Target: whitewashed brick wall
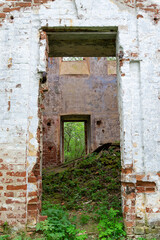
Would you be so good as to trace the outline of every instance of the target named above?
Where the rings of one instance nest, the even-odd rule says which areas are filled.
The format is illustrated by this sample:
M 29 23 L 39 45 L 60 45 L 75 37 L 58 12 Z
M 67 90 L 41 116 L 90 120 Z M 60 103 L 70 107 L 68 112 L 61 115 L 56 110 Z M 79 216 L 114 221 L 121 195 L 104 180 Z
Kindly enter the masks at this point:
M 139 7 L 135 8 L 123 4 L 123 1 L 109 0 L 90 1 L 80 0 L 57 0 L 38 5 L 31 5 L 31 7 L 22 7 L 17 11 L 5 12 L 6 16 L 1 23 L 0 30 L 0 107 L 1 111 L 0 118 L 0 209 L 2 210 L 0 214 L 1 220 L 6 220 L 19 226 L 27 222 L 27 202 L 33 198 L 31 193 L 37 191 L 37 182 L 28 183 L 27 175 L 31 173 L 37 159 L 38 144 L 37 137 L 38 119 L 39 72 L 45 71 L 45 58 L 44 54 L 45 46 L 45 40 L 40 42 L 40 28 L 45 27 L 84 26 L 89 27 L 96 26 L 100 27 L 114 26 L 118 26 L 117 41 L 117 58 L 121 50 L 125 54 L 119 62 L 124 64 L 118 69 L 119 105 L 121 128 L 122 166 L 126 170 L 126 174 L 123 174 L 122 180 L 125 184 L 123 192 L 128 182 L 132 183 L 135 188 L 135 198 L 134 213 L 135 219 L 138 215 L 142 220 L 133 221 L 134 223 L 130 225 L 125 222 L 128 229 L 135 229 L 135 234 L 141 230 L 143 232 L 147 227 L 156 222 L 160 221 L 160 210 L 159 206 L 160 194 L 160 97 L 160 20 L 154 20 L 156 13 Z M 145 182 L 155 182 L 155 191 L 150 192 L 144 191 L 140 192 L 136 188 L 138 179 Z M 158 10 L 160 6 L 159 0 L 140 1 L 146 8 L 152 4 L 156 4 Z M 12 1 L 0 1 L 7 7 Z M 124 206 L 129 203 L 127 197 L 123 197 Z M 143 229 L 137 230 L 136 227 L 140 228 L 138 222 L 143 222 Z M 20 177 L 15 172 L 28 172 Z M 8 218 L 10 213 L 14 213 L 15 217 Z M 9 173 L 13 172 L 15 174 L 10 177 Z M 134 6 L 133 1 L 128 5 Z M 20 186 L 14 189 L 9 191 L 15 186 Z M 6 203 L 9 198 L 11 203 Z M 151 209 L 148 213 L 145 209 Z M 133 234 L 132 230 L 127 234 Z M 145 225 L 147 218 L 148 226 Z M 0 9 L 5 6 L 0 5 Z M 10 19 L 11 15 L 15 19 Z M 132 222 L 130 218 L 127 222 Z M 127 169 L 132 169 L 128 172 L 127 173 Z M 34 224 L 37 220 L 31 222 Z

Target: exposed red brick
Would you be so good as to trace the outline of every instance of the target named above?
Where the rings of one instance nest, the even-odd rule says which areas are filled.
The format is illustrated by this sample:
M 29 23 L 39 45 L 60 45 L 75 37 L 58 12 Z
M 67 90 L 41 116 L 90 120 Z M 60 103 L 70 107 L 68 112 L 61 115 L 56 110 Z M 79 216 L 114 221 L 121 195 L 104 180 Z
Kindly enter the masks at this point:
M 28 221 L 36 220 L 37 222 L 38 218 L 38 210 L 29 210 L 27 216 L 28 214 Z
M 13 179 L 7 178 L 3 178 L 1 181 L 1 182 L 6 183 L 13 183 Z
M 126 169 L 122 169 L 122 173 L 127 174 L 131 174 L 133 171 L 133 169 L 131 168 L 124 168 Z
M 28 210 L 37 210 L 37 206 L 39 205 L 36 204 L 29 204 L 28 206 Z
M 137 19 L 142 18 L 143 18 L 143 15 L 139 14 L 137 15 Z
M 40 104 L 40 108 L 43 109 L 45 109 L 45 106 L 42 104 Z
M 29 183 L 33 183 L 37 182 L 37 179 L 34 175 L 33 177 L 29 177 L 28 180 Z
M 141 186 L 137 186 L 137 188 L 136 188 L 138 193 L 148 193 L 155 192 L 155 187 L 149 187 Z
M 0 170 L 8 170 L 8 166 L 4 164 L 0 164 Z
M 144 174 L 140 175 L 136 175 L 136 179 L 137 181 L 141 181 L 145 176 Z
M 138 57 L 138 54 L 136 53 L 131 53 L 131 57 Z
M 38 180 L 42 180 L 42 176 L 38 176 L 37 178 Z
M 13 172 L 7 172 L 6 174 L 10 176 L 24 177 L 26 177 L 26 172 L 15 172 L 11 171 Z
M 39 221 L 42 222 L 40 221 L 45 221 L 47 218 L 47 216 L 39 216 Z
M 160 208 L 158 209 L 156 210 L 158 211 L 153 211 L 153 209 L 151 208 L 146 208 L 146 212 L 149 213 L 154 213 L 152 212 L 156 213 L 160 213 Z
M 129 199 L 133 199 L 134 200 L 136 196 L 136 194 L 132 192 L 133 193 L 128 194 L 127 197 Z
M 157 8 L 159 6 L 156 4 L 151 4 L 149 5 L 148 6 L 148 7 L 152 7 Z
M 155 188 L 146 188 L 145 191 L 146 193 L 155 192 Z
M 150 208 L 146 208 L 146 212 L 148 213 L 152 213 L 154 211 Z
M 17 194 L 16 192 L 17 196 L 18 197 L 26 197 L 27 195 L 27 193 L 25 192 L 21 192 Z
M 143 8 L 145 6 L 141 3 L 137 3 L 136 6 L 138 8 Z
M 40 35 L 40 39 L 43 40 L 47 38 L 47 36 L 46 32 L 42 31 Z
M 24 185 L 9 185 L 7 186 L 7 190 L 27 190 L 27 185 L 26 184 Z
M 31 197 L 37 196 L 39 194 L 36 192 L 29 192 L 28 196 Z
M 24 203 L 22 204 L 26 203 L 21 201 L 16 200 L 8 199 L 6 200 L 6 204 L 11 204 L 16 203 L 21 204 Z
M 147 12 L 151 12 L 158 13 L 158 9 L 148 8 L 143 8 L 143 10 L 145 10 Z
M 3 12 L 8 13 L 6 12 L 11 12 L 16 10 L 19 11 L 20 9 L 20 7 L 15 7 L 13 8 L 5 8 L 4 7 Z
M 16 6 L 21 7 L 31 7 L 31 2 L 20 2 L 16 3 Z
M 14 192 L 7 192 L 3 194 L 5 195 L 3 196 L 10 197 L 14 197 Z
M 40 4 L 47 3 L 49 1 L 47 0 L 34 0 L 34 3 L 39 3 Z
M 33 203 L 37 203 L 38 202 L 38 198 L 34 198 L 34 199 L 29 200 L 29 204 Z
M 134 221 L 128 222 L 130 221 L 125 221 L 125 226 L 128 227 L 133 227 L 134 225 Z
M 26 213 L 22 214 L 18 214 L 11 213 L 7 214 L 7 217 L 10 218 L 26 218 Z
M 10 111 L 11 105 L 11 101 L 8 101 L 8 109 L 6 110 Z M 11 62 L 10 64 L 8 64 L 9 69 L 12 65 Z
M 6 14 L 4 13 L 0 13 L 0 18 L 5 18 L 6 16 Z
M 130 207 L 125 205 L 123 209 L 123 212 L 126 213 L 128 212 L 129 208 Z
M 35 169 L 34 172 L 34 173 L 37 178 L 40 174 L 40 169 Z
M 122 186 L 127 187 L 125 186 L 131 187 L 135 187 L 135 184 L 130 182 L 122 182 Z
M 160 172 L 159 172 L 157 174 L 160 178 Z
M 7 211 L 7 208 L 4 207 L 0 207 L 0 211 Z
M 26 182 L 26 178 L 17 178 L 16 182 L 17 180 L 17 183 L 25 183 Z
M 145 188 L 143 187 L 137 187 L 137 193 L 144 193 L 145 192 Z
M 137 181 L 136 186 L 140 186 L 151 187 L 155 187 L 156 185 L 156 183 L 154 182 L 141 181 Z

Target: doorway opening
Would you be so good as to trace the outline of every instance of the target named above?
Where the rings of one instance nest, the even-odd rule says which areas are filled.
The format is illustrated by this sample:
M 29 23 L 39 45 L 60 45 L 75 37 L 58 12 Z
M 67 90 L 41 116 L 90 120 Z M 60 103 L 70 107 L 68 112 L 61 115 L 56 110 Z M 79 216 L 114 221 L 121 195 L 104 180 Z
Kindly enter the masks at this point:
M 65 116 L 61 116 L 61 150 L 62 162 L 66 162 L 75 159 L 79 158 L 86 155 L 86 154 L 90 152 L 90 116 L 88 115 L 63 115 Z
M 79 158 L 85 155 L 85 123 L 83 122 L 64 122 L 64 162 L 67 162 L 71 160 Z
M 97 229 L 98 221 L 103 214 L 104 217 L 108 214 L 116 214 L 113 209 L 121 214 L 121 194 L 120 171 L 121 167 L 119 139 L 120 131 L 117 95 L 117 77 L 115 69 L 116 43 L 116 38 L 117 28 L 53 28 L 47 30 L 49 46 L 49 54 L 47 74 L 49 92 L 44 93 L 43 103 L 44 109 L 43 115 L 44 129 L 44 142 L 47 146 L 47 140 L 54 151 L 56 158 L 54 162 L 56 166 L 50 166 L 48 172 L 48 177 L 45 173 L 43 181 L 43 198 L 46 200 L 51 199 L 53 204 L 59 204 L 66 207 L 70 216 L 76 215 L 76 223 L 81 230 L 85 228 L 87 233 L 92 237 L 87 239 L 97 239 L 100 234 Z M 71 147 L 67 142 L 67 128 L 74 133 L 69 141 L 73 146 L 73 156 Z M 76 130 L 81 125 L 82 142 L 80 148 L 76 145 L 80 139 Z M 42 147 L 46 151 L 43 155 L 47 164 L 50 156 L 46 147 Z M 81 157 L 84 153 L 87 156 Z M 76 57 L 73 62 L 73 57 Z M 95 222 L 95 215 L 97 219 Z

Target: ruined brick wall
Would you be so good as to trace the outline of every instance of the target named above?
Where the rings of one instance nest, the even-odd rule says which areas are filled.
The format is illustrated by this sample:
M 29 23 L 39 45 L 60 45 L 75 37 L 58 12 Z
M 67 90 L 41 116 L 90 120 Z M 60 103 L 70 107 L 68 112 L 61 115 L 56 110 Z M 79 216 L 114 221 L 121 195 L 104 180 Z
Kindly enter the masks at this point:
M 4 1 L 6 0 L 2 0 L 0 3 L 0 22 L 2 22 L 6 18 L 12 22 L 13 19 L 12 12 L 17 11 L 24 11 L 28 9 L 39 9 L 40 6 L 44 4 L 44 6 L 47 6 L 47 2 L 48 3 L 55 1 L 56 0 L 13 0 L 15 1 L 10 0 Z M 144 12 L 156 23 L 158 23 L 160 19 L 160 16 L 159 1 L 157 0 L 114 0 L 114 3 L 120 7 L 121 9 L 125 9 L 127 7 L 134 9 L 136 8 L 138 11 L 137 18 L 143 18 L 143 14 Z M 84 0 L 75 0 L 75 6 L 77 9 L 78 17 L 82 17 L 91 10 L 92 6 L 95 6 L 95 3 L 91 1 L 91 0 L 86 3 Z
M 40 73 L 46 70 L 45 53 L 45 39 L 39 41 L 41 27 L 66 26 L 118 26 L 117 43 L 117 56 L 119 60 L 118 78 L 120 123 L 121 127 L 122 177 L 122 195 L 125 224 L 129 235 L 139 236 L 143 235 L 159 237 L 159 227 L 160 211 L 159 207 L 160 191 L 160 167 L 159 163 L 160 145 L 159 127 L 160 106 L 160 87 L 159 83 L 160 71 L 160 38 L 159 34 L 160 30 L 159 12 L 160 6 L 159 0 L 139 0 L 135 1 L 129 0 L 108 0 L 92 1 L 78 0 L 72 1 L 68 0 L 42 1 L 15 1 L 0 1 L 0 50 L 1 54 L 0 61 L 0 95 L 1 99 L 0 130 L 0 207 L 0 221 L 7 221 L 17 227 L 23 226 L 28 221 L 33 227 L 38 220 L 40 204 L 39 198 L 41 194 L 38 190 L 41 184 L 40 175 L 40 167 L 37 163 L 39 155 L 39 148 L 37 130 L 39 125 L 38 108 L 38 97 Z M 33 208 L 33 216 L 29 215 Z M 24 8 L 24 3 L 30 5 Z
M 60 162 L 60 115 L 90 115 L 91 119 L 91 136 L 90 151 L 92 151 L 99 146 L 105 143 L 110 142 L 119 141 L 120 136 L 119 117 L 118 112 L 117 89 L 117 80 L 116 75 L 108 75 L 108 66 L 106 58 L 88 58 L 90 73 L 89 75 L 59 75 L 61 62 L 59 58 L 50 58 L 47 77 L 48 81 L 48 91 L 43 93 L 43 99 L 42 103 L 44 107 L 43 112 L 43 166 L 55 165 Z

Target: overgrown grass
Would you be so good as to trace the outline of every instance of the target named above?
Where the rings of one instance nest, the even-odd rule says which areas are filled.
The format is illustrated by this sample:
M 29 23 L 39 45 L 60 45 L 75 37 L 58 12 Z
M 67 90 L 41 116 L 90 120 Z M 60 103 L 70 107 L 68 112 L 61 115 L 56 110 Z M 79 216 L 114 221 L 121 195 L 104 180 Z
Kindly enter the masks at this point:
M 87 239 L 87 235 L 82 231 L 76 228 L 76 226 L 70 218 L 69 220 L 69 215 L 67 211 L 65 209 L 58 205 L 52 205 L 48 203 L 45 203 L 44 206 L 43 214 L 47 215 L 48 217 L 48 219 L 43 222 L 41 222 L 38 224 L 37 225 L 37 230 L 42 230 L 45 236 L 45 239 L 50 240 L 64 240 L 62 239 L 71 240 L 83 240 Z
M 99 154 L 93 153 L 79 161 L 69 164 L 67 168 L 63 170 L 64 168 L 52 170 L 44 170 L 43 175 L 43 200 L 46 200 L 53 204 L 53 205 L 59 203 L 65 211 L 69 212 L 69 217 L 76 226 L 87 233 L 87 239 L 125 239 L 125 233 L 123 227 L 121 208 L 121 194 L 120 173 L 121 169 L 119 144 L 110 147 L 107 151 L 100 152 Z
M 4 225 L 4 236 L 0 236 L 0 240 L 28 240 L 32 239 L 39 240 L 87 240 L 126 240 L 126 234 L 124 230 L 121 208 L 121 190 L 120 178 L 121 170 L 120 151 L 119 146 L 115 144 L 106 151 L 101 152 L 98 154 L 91 154 L 87 157 L 69 164 L 64 169 L 63 167 L 52 169 L 43 170 L 43 208 L 42 215 L 46 215 L 49 217 L 43 222 L 37 224 L 37 231 L 30 236 L 26 235 L 26 233 L 11 234 L 8 225 Z M 147 240 L 143 238 L 139 238 L 139 240 Z
M 104 152 L 100 155 L 95 154 L 91 154 L 87 157 L 77 162 L 74 166 L 70 165 L 68 168 L 63 171 L 58 172 L 53 170 L 48 172 L 44 169 L 43 176 L 43 200 L 48 200 L 54 204 L 59 203 L 66 206 L 65 207 L 69 210 L 88 209 L 86 210 L 94 211 L 98 206 L 105 205 L 108 209 L 112 208 L 117 209 L 121 212 L 121 195 L 120 172 L 121 168 L 120 157 L 120 152 L 118 147 L 112 147 L 106 152 Z

